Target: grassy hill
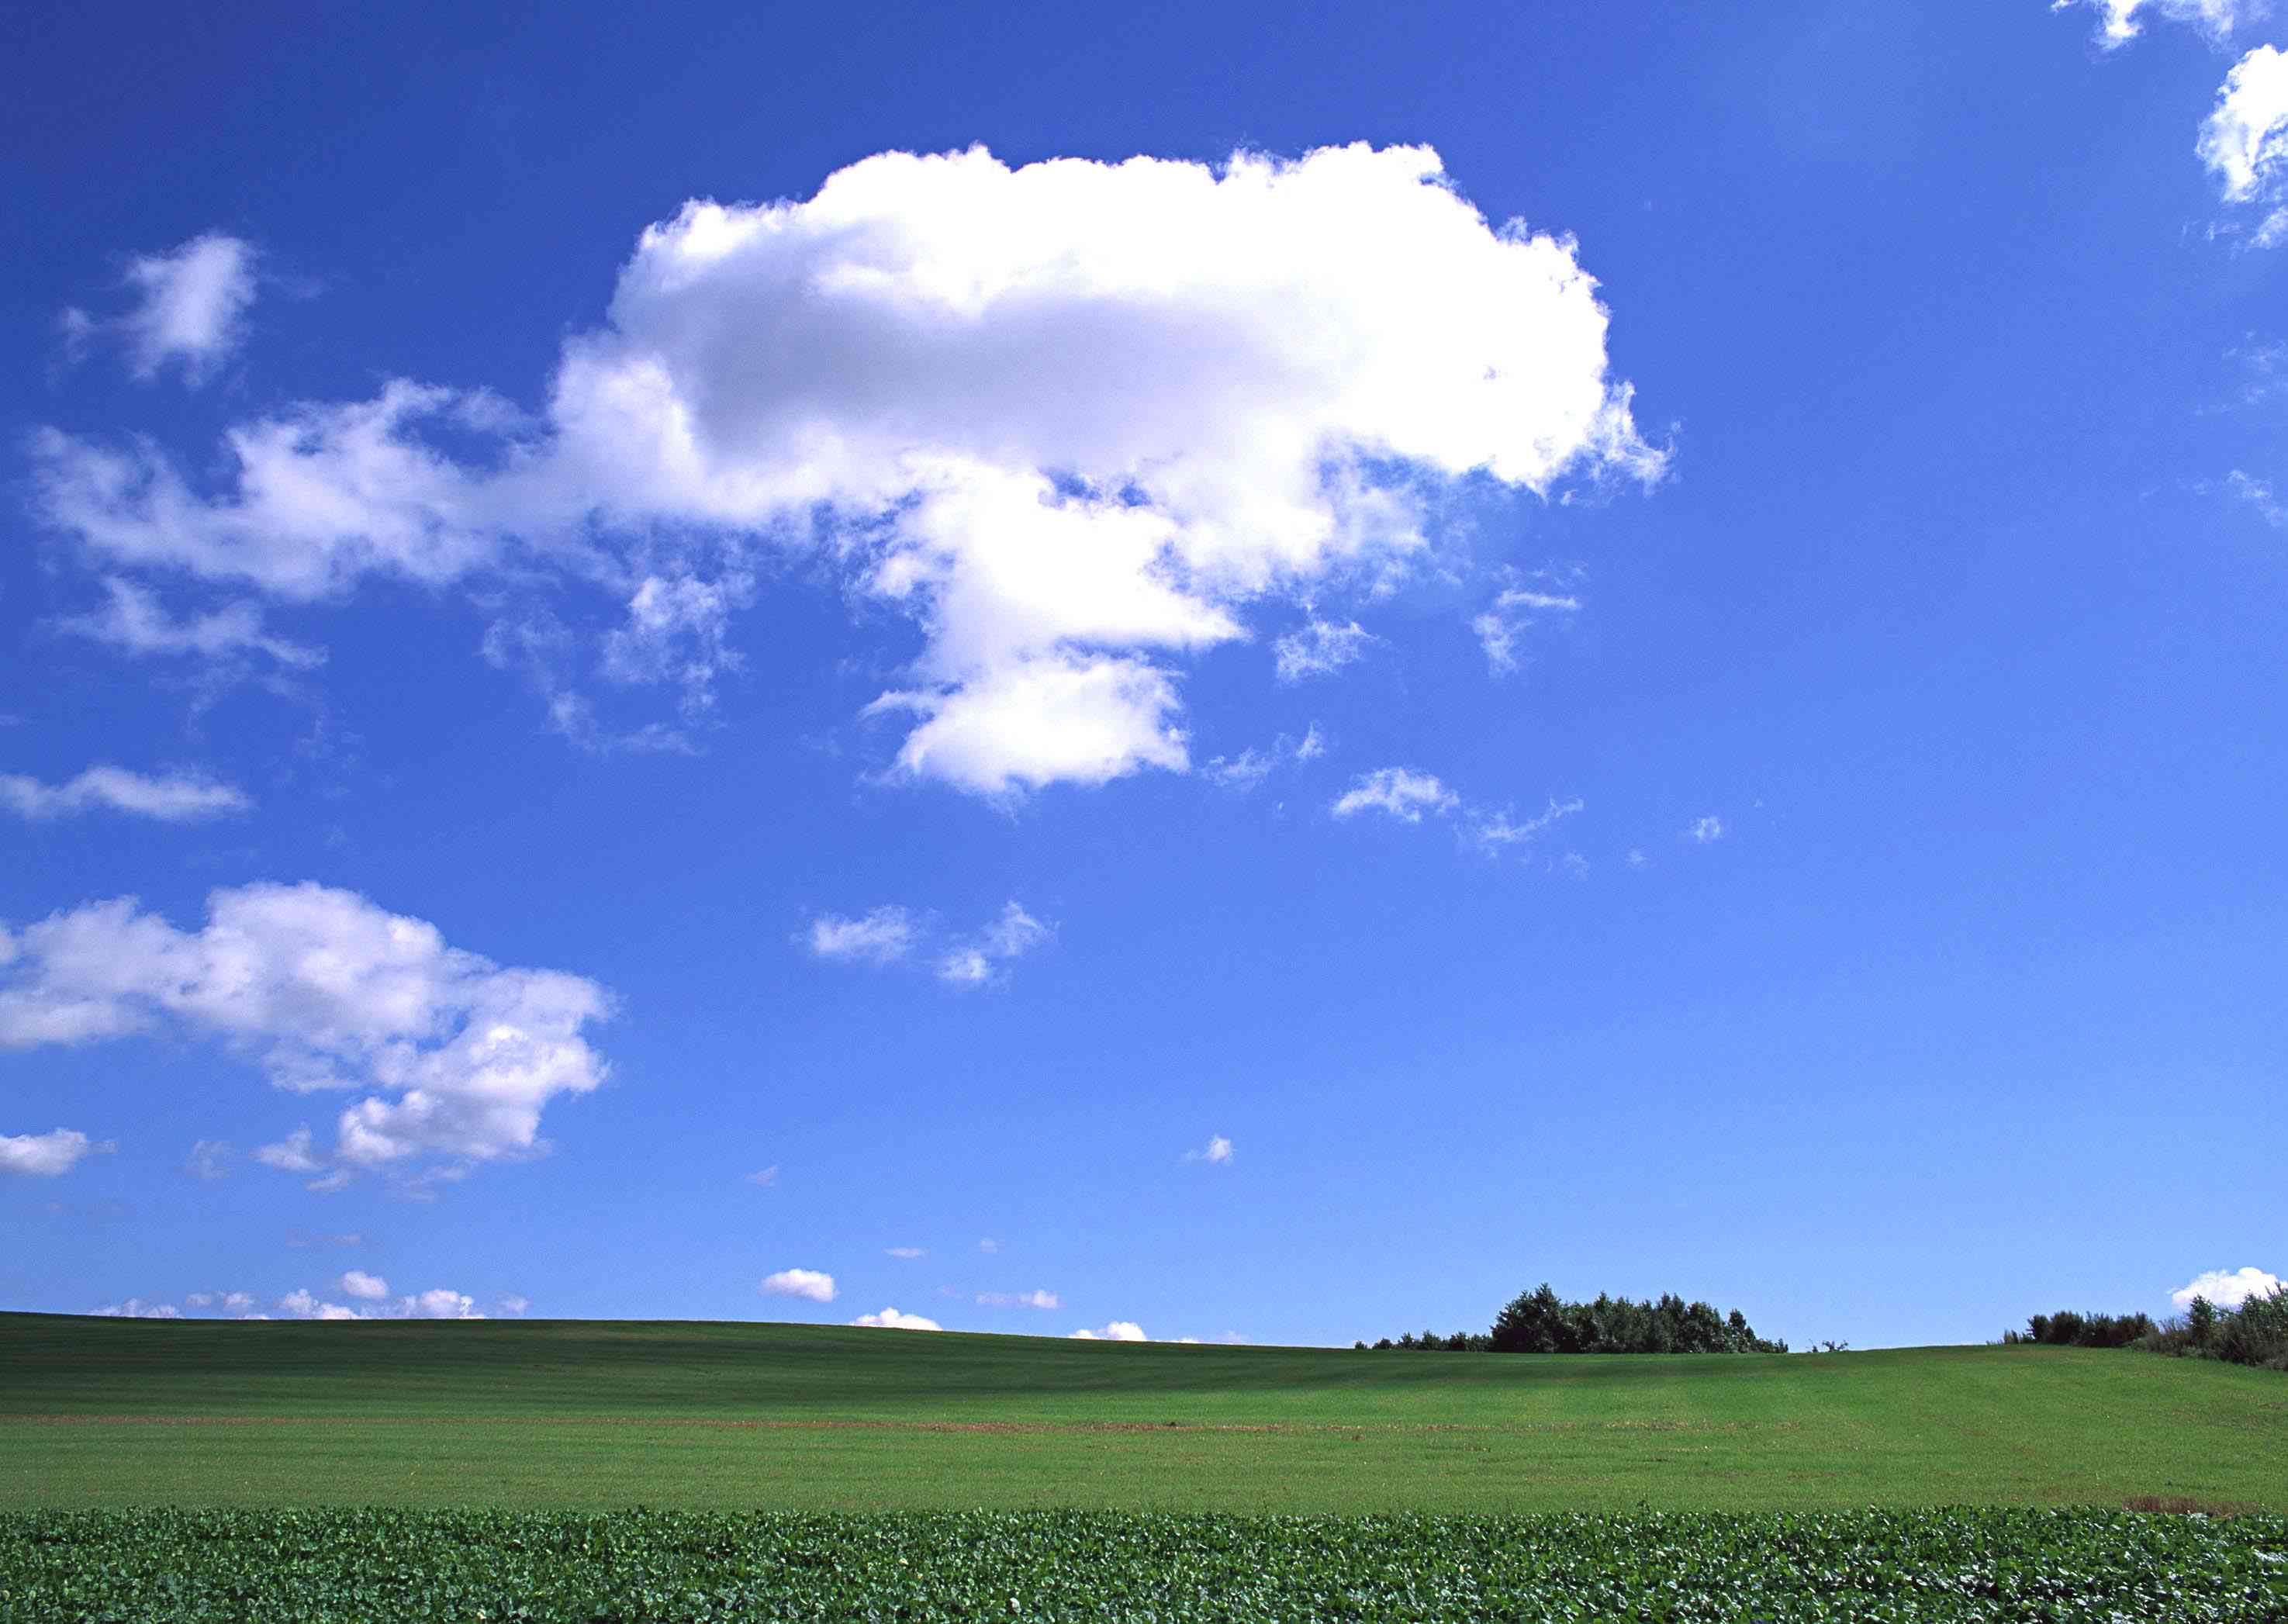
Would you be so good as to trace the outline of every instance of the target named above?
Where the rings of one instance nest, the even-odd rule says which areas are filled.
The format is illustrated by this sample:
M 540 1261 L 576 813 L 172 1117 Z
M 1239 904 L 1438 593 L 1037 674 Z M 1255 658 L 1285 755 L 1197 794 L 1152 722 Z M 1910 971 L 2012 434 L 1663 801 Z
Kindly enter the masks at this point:
M 608 1322 L 163 1322 L 0 1314 L 0 1508 L 167 1503 L 221 1506 L 359 1503 L 869 1509 L 1047 1506 L 1239 1510 L 1770 1509 L 1949 1503 L 2117 1505 L 2141 1494 L 2180 1495 L 2288 1510 L 2288 1381 L 2273 1373 L 2120 1352 L 2038 1348 L 1940 1348 L 1822 1356 L 1574 1359 L 1108 1343 L 768 1325 Z

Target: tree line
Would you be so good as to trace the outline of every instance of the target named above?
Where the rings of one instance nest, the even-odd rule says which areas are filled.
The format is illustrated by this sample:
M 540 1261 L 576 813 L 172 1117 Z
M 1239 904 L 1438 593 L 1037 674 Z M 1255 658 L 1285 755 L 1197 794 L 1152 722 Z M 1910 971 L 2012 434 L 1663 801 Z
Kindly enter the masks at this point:
M 2118 1315 L 2064 1311 L 2030 1316 L 2026 1331 L 2005 1331 L 2004 1343 L 2132 1349 L 2181 1357 L 2199 1357 L 2288 1372 L 2288 1285 L 2266 1295 L 2250 1296 L 2236 1307 L 2220 1307 L 2203 1296 L 2194 1297 L 2184 1315 L 2157 1323 L 2143 1312 Z
M 1642 1301 L 1601 1294 L 1593 1302 L 1568 1302 L 1545 1283 L 1504 1305 L 1488 1332 L 1441 1335 L 1430 1331 L 1378 1340 L 1373 1350 L 1601 1354 L 1641 1353 L 1784 1353 L 1787 1343 L 1760 1338 L 1738 1309 L 1723 1315 L 1705 1302 L 1688 1302 L 1673 1293 Z M 1354 1346 L 1365 1351 L 1370 1345 L 1362 1340 Z

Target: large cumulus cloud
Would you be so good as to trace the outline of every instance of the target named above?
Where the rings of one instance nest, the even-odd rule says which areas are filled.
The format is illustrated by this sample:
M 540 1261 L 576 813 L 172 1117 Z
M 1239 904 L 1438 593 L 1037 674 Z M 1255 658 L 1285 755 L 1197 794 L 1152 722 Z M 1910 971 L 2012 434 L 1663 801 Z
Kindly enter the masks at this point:
M 239 580 L 290 598 L 338 594 L 374 570 L 437 582 L 540 558 L 618 590 L 637 628 L 701 553 L 663 566 L 663 535 L 710 536 L 717 579 L 743 580 L 744 550 L 797 548 L 835 558 L 857 592 L 911 616 L 919 651 L 875 708 L 911 717 L 897 766 L 983 793 L 1188 765 L 1178 663 L 1188 654 L 1250 637 L 1249 608 L 1267 597 L 1304 597 L 1346 572 L 1387 574 L 1423 548 L 1424 496 L 1468 477 L 1537 493 L 1569 476 L 1653 476 L 1661 466 L 1607 368 L 1607 317 L 1569 241 L 1488 221 L 1457 191 L 1429 148 L 1350 147 L 1287 161 L 1244 154 L 1220 166 L 1148 159 L 1006 165 L 981 149 L 934 156 L 885 153 L 834 174 L 811 199 L 741 206 L 699 201 L 642 234 L 600 329 L 569 340 L 544 412 L 528 420 L 489 395 L 393 381 L 372 401 L 307 406 L 231 434 L 235 478 L 200 490 L 159 450 L 43 435 L 36 452 L 47 519 L 112 565 Z M 489 435 L 488 456 L 439 448 Z

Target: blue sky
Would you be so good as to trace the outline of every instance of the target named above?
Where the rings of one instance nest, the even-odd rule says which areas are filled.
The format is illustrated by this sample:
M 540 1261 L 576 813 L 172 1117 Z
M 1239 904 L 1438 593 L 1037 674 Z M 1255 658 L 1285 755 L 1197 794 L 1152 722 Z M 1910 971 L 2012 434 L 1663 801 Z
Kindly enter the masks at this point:
M 683 8 L 21 15 L 12 24 L 0 291 L 0 1307 L 64 1311 L 926 1319 L 951 1329 L 1312 1343 L 1482 1326 L 1520 1287 L 1704 1295 L 1795 1342 L 1972 1342 L 2060 1305 L 2162 1311 L 2201 1274 L 2288 1271 L 2283 1230 L 2279 653 L 2288 613 L 2287 22 L 2241 0 L 1655 8 L 1565 2 L 1529 7 Z

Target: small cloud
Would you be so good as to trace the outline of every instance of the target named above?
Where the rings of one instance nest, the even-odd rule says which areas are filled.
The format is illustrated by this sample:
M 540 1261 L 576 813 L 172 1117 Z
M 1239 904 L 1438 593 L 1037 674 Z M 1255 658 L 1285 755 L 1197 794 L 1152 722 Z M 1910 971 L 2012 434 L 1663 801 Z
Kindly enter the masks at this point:
M 1283 764 L 1305 763 L 1325 755 L 1326 742 L 1315 722 L 1299 741 L 1282 733 L 1267 749 L 1249 746 L 1236 757 L 1216 756 L 1201 768 L 1202 775 L 1217 787 L 1243 794 L 1256 788 Z
M 941 1331 L 943 1327 L 937 1322 L 924 1316 L 902 1312 L 893 1307 L 886 1307 L 878 1312 L 862 1315 L 848 1323 L 854 1327 L 893 1328 L 920 1331 Z
M 1294 684 L 1311 677 L 1330 675 L 1361 659 L 1378 638 L 1355 622 L 1341 625 L 1315 619 L 1302 630 L 1279 637 L 1273 645 L 1277 677 L 1283 683 Z
M 978 1249 L 982 1253 L 989 1255 L 997 1254 L 1001 1249 L 1001 1241 L 992 1238 L 983 1238 L 978 1243 Z
M 1138 1323 L 1116 1320 L 1095 1329 L 1084 1328 L 1072 1333 L 1069 1339 L 1140 1343 L 1149 1341 Z
M 95 337 L 116 333 L 127 348 L 131 371 L 139 380 L 150 380 L 169 364 L 180 368 L 185 382 L 194 386 L 204 382 L 242 341 L 244 313 L 256 299 L 258 252 L 250 242 L 223 233 L 209 232 L 162 254 L 138 257 L 130 263 L 124 281 L 137 297 L 133 307 L 120 316 L 104 321 L 76 308 L 65 310 L 60 323 L 68 351 L 75 356 Z
M 306 1125 L 294 1130 L 282 1141 L 258 1147 L 253 1153 L 256 1161 L 274 1169 L 292 1173 L 316 1173 L 322 1166 L 313 1153 L 313 1133 Z
M 212 1182 L 227 1177 L 236 1152 L 229 1142 L 204 1139 L 195 1142 L 184 1165 L 185 1171 L 203 1181 Z
M 1331 804 L 1331 811 L 1337 818 L 1347 818 L 1367 811 L 1378 811 L 1409 824 L 1418 824 L 1426 812 L 1443 816 L 1459 804 L 1459 798 L 1435 776 L 1401 767 L 1387 767 L 1362 775 L 1350 789 Z
M 110 1153 L 115 1150 L 115 1141 L 93 1142 L 83 1132 L 60 1128 L 43 1135 L 0 1136 L 0 1175 L 37 1177 L 54 1177 L 68 1174 L 89 1155 Z
M 778 1180 L 780 1169 L 776 1163 L 745 1175 L 745 1182 L 759 1187 L 770 1187 L 775 1185 Z
M 2288 527 L 2288 503 L 2280 497 L 2270 482 L 2254 478 L 2236 468 L 2228 475 L 2227 486 L 2231 494 L 2254 509 L 2265 522 L 2276 528 Z
M 153 590 L 117 577 L 108 577 L 103 582 L 109 598 L 104 608 L 90 614 L 65 618 L 53 622 L 55 630 L 105 643 L 132 657 L 186 655 L 217 660 L 244 654 L 261 654 L 288 669 L 307 670 L 325 663 L 325 651 L 269 635 L 264 629 L 264 611 L 253 602 L 237 602 L 205 614 L 176 618 L 169 614 Z
M 1520 822 L 1513 820 L 1506 809 L 1499 812 L 1472 811 L 1465 820 L 1466 838 L 1491 856 L 1511 846 L 1529 844 L 1566 819 L 1583 811 L 1585 804 L 1577 796 L 1561 803 L 1552 797 L 1543 813 Z
M 1054 930 L 1031 915 L 1014 899 L 1005 904 L 999 916 L 985 927 L 973 941 L 955 947 L 940 959 L 937 970 L 940 979 L 957 986 L 975 986 L 993 981 L 1002 967 L 1053 939 Z
M 497 1306 L 503 1312 L 512 1316 L 522 1317 L 530 1308 L 530 1301 L 521 1295 L 508 1294 L 497 1298 Z
M 1054 1310 L 1061 1307 L 1061 1301 L 1058 1295 L 1043 1289 L 1037 1289 L 1028 1292 L 1016 1293 L 989 1292 L 978 1294 L 974 1299 L 979 1305 L 998 1307 L 1024 1307 L 1040 1310 Z
M 814 920 L 807 931 L 807 945 L 814 956 L 827 961 L 886 965 L 905 958 L 912 950 L 920 936 L 921 925 L 910 910 L 894 904 L 877 907 L 856 920 L 827 914 Z
M 1229 1138 L 1219 1135 L 1212 1137 L 1204 1148 L 1186 1151 L 1182 1158 L 1183 1161 L 1217 1165 L 1229 1164 L 1232 1161 L 1235 1153 L 1233 1143 Z
M 886 1248 L 886 1255 L 894 1258 L 910 1261 L 922 1258 L 927 1255 L 927 1249 L 920 1247 L 901 1246 Z
M 234 787 L 202 776 L 177 775 L 153 777 L 107 764 L 97 764 L 60 785 L 50 785 L 22 774 L 0 774 L 0 805 L 29 820 L 45 820 L 100 810 L 171 822 L 190 822 L 251 810 L 252 799 Z
M 320 1300 L 306 1288 L 298 1288 L 278 1300 L 277 1307 L 296 1319 L 326 1321 L 354 1320 L 365 1317 L 356 1309 Z
M 1577 614 L 1583 605 L 1578 596 L 1515 586 L 1499 593 L 1489 608 L 1473 620 L 1470 626 L 1481 643 L 1491 673 L 1498 677 L 1514 673 L 1521 665 L 1518 646 L 1535 623 L 1549 618 Z
M 338 1288 L 346 1295 L 364 1301 L 378 1301 L 389 1297 L 389 1288 L 385 1279 L 354 1269 L 345 1272 L 339 1279 Z
M 477 1319 L 486 1317 L 475 1311 L 473 1297 L 447 1288 L 435 1288 L 401 1298 L 399 1307 L 402 1317 L 435 1319 Z
M 759 1282 L 759 1290 L 765 1295 L 792 1296 L 823 1303 L 832 1302 L 837 1295 L 836 1282 L 831 1275 L 823 1271 L 791 1267 L 775 1272 Z
M 164 1303 L 146 1303 L 141 1299 L 131 1297 L 123 1303 L 99 1307 L 92 1311 L 96 1316 L 170 1319 L 181 1318 L 180 1311 L 172 1305 Z
M 1688 836 L 1696 844 L 1706 844 L 1721 840 L 1727 834 L 1726 826 L 1720 817 L 1711 815 L 1699 818 L 1687 830 Z
M 1641 869 L 1648 866 L 1649 860 L 1641 849 L 1633 847 L 1627 851 L 1625 860 L 1631 868 Z
M 2268 1296 L 2284 1289 L 2281 1278 L 2251 1266 L 2231 1271 L 2213 1271 L 2204 1272 L 2172 1294 L 2172 1301 L 2180 1308 L 2189 1308 L 2197 1296 L 2221 1308 L 2237 1308 L 2251 1298 Z

